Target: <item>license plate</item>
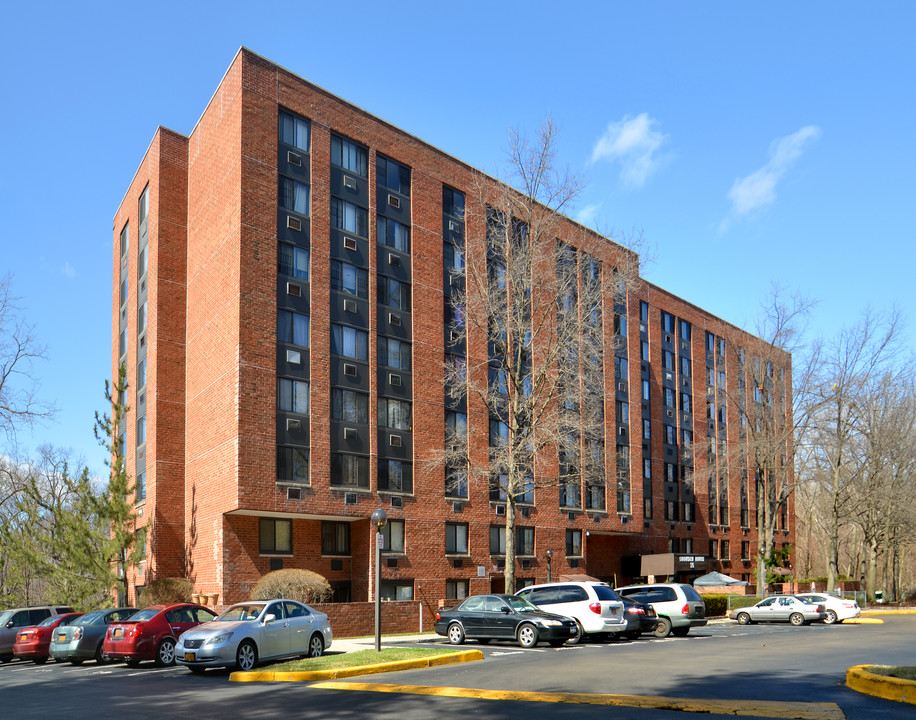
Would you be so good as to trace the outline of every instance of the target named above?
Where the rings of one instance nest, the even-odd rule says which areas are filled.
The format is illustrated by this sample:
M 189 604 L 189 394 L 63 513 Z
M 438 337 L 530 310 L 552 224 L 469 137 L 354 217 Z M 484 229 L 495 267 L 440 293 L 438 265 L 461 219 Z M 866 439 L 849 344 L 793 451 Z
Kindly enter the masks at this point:
M 618 613 L 618 609 L 616 608 L 611 608 L 612 612 L 611 614 L 616 617 Z
M 195 654 L 193 653 L 185 653 L 184 656 L 185 661 L 191 662 L 195 660 Z
M 116 638 L 120 638 L 123 634 L 123 629 L 121 628 L 115 628 L 112 633 L 112 637 Z
M 61 642 L 65 642 L 66 640 L 66 634 L 59 634 L 58 637 L 58 641 Z
M 24 641 L 28 639 L 28 633 L 20 633 L 19 638 L 22 641 Z

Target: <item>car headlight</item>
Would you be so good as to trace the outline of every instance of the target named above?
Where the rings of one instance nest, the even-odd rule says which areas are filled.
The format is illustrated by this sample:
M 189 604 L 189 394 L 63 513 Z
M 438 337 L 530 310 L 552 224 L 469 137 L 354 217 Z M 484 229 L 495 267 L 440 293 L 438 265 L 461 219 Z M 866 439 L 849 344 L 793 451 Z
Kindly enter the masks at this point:
M 207 640 L 202 644 L 206 645 L 213 645 L 223 643 L 228 641 L 232 636 L 234 632 L 229 632 L 223 633 Z
M 558 627 L 564 625 L 561 621 L 550 619 L 544 619 L 540 621 L 540 625 L 547 627 Z

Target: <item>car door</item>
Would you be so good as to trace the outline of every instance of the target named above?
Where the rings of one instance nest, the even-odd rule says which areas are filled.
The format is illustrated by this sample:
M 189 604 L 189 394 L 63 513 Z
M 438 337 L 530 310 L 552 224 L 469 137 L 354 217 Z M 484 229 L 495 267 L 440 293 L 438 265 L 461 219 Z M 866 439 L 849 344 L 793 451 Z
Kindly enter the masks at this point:
M 748 612 L 754 621 L 763 622 L 773 621 L 776 617 L 776 597 L 771 597 L 762 601 L 753 607 L 748 609 Z
M 517 616 L 503 599 L 495 596 L 487 596 L 484 615 L 484 624 L 489 637 L 509 639 L 513 638 L 518 620 Z
M 475 596 L 467 599 L 461 606 L 459 618 L 464 628 L 466 636 L 470 638 L 483 637 L 484 625 L 485 604 L 488 596 Z
M 188 607 L 179 607 L 166 612 L 165 617 L 173 637 L 176 639 L 183 633 L 197 624 L 192 608 Z
M 308 652 L 308 644 L 311 637 L 315 618 L 310 614 L 305 606 L 293 601 L 285 601 L 284 605 L 289 626 L 290 652 L 294 654 L 304 654 Z
M 289 654 L 290 648 L 289 623 L 285 615 L 284 602 L 277 601 L 269 604 L 261 617 L 260 626 L 260 634 L 261 640 L 259 648 L 259 655 L 261 659 Z M 263 621 L 270 613 L 276 617 L 268 623 Z
M 781 621 L 788 621 L 791 614 L 800 610 L 796 606 L 796 602 L 794 598 L 790 597 L 780 597 L 775 606 L 774 619 Z

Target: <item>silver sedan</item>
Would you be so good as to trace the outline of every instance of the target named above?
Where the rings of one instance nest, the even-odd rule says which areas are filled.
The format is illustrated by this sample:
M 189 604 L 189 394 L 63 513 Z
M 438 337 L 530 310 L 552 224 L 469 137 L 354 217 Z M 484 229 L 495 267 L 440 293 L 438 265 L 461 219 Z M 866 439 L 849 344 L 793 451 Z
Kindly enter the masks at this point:
M 332 631 L 327 615 L 299 602 L 291 600 L 273 600 L 269 601 L 251 601 L 231 606 L 214 620 L 197 626 L 181 635 L 176 646 L 176 663 L 187 666 L 192 672 L 202 672 L 209 667 L 236 667 L 244 672 L 253 669 L 260 661 L 300 656 L 319 657 L 332 643 Z
M 793 625 L 798 626 L 825 619 L 826 613 L 823 605 L 811 603 L 794 596 L 774 596 L 766 598 L 753 606 L 729 611 L 728 615 L 741 624 L 748 624 L 758 622 L 789 622 Z

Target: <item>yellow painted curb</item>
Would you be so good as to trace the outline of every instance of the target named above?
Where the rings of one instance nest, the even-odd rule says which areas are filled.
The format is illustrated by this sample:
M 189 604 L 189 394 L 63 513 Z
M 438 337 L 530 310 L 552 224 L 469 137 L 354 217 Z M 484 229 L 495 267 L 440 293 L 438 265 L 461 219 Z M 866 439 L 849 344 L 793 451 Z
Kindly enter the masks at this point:
M 916 681 L 901 679 L 870 672 L 867 668 L 874 666 L 859 665 L 847 669 L 846 680 L 847 687 L 862 693 L 894 701 L 912 704 L 916 704 Z
M 885 614 L 890 615 L 899 615 L 916 614 L 916 609 L 875 609 L 871 610 L 863 610 L 862 615 L 881 615 Z
M 748 717 L 779 718 L 798 720 L 845 720 L 845 715 L 838 705 L 831 703 L 815 703 L 744 700 L 695 699 L 624 695 L 548 692 L 507 691 L 464 688 L 364 683 L 320 682 L 311 687 L 323 689 L 349 690 L 467 698 L 491 700 L 545 702 L 629 707 Z
M 862 617 L 861 616 L 857 618 L 850 618 L 842 621 L 842 625 L 861 624 L 883 624 L 884 620 L 880 618 Z
M 483 653 L 478 650 L 467 650 L 411 660 L 396 661 L 335 669 L 310 671 L 253 671 L 245 672 L 239 671 L 231 673 L 229 679 L 234 682 L 261 682 L 304 681 L 331 680 L 364 675 L 440 666 L 445 665 L 483 660 Z

